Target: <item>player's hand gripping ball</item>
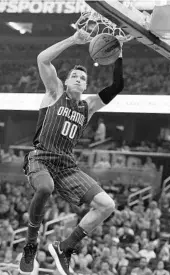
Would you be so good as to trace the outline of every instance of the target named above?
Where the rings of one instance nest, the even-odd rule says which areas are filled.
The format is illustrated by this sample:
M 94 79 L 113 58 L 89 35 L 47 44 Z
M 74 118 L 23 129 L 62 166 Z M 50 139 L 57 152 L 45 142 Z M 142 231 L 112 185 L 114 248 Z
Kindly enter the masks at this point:
M 118 58 L 121 52 L 121 45 L 118 39 L 114 36 L 110 34 L 104 33 L 100 33 L 102 34 L 99 34 L 92 39 L 89 46 L 89 51 L 90 55 L 93 60 L 101 65 L 109 65 L 114 63 Z
M 74 40 L 76 44 L 84 44 L 88 43 L 93 39 L 91 38 L 89 33 L 82 29 L 78 30 L 73 36 Z

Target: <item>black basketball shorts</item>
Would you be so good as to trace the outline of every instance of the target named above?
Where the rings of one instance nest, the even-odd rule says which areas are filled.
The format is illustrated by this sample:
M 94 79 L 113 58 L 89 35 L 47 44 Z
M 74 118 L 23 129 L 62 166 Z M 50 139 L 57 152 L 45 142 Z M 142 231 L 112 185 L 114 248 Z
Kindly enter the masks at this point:
M 35 150 L 30 152 L 26 158 L 26 161 L 24 167 L 25 172 L 32 187 L 35 189 L 35 183 L 38 179 L 37 175 L 45 173 L 52 177 L 55 187 L 55 191 L 59 193 L 63 199 L 71 204 L 80 205 L 84 203 L 89 204 L 93 199 L 95 195 L 99 193 L 104 191 L 98 184 L 95 180 L 79 169 L 74 159 L 71 155 L 57 154 L 57 155 L 52 153 L 40 150 Z

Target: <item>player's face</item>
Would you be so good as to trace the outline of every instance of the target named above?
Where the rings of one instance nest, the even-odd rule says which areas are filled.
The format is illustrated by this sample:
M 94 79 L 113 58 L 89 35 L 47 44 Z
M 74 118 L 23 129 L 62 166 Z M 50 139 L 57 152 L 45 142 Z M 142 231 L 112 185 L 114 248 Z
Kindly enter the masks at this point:
M 65 83 L 66 84 L 68 89 L 71 90 L 81 93 L 85 91 L 87 86 L 87 75 L 84 71 L 78 70 L 73 70 L 70 74 Z

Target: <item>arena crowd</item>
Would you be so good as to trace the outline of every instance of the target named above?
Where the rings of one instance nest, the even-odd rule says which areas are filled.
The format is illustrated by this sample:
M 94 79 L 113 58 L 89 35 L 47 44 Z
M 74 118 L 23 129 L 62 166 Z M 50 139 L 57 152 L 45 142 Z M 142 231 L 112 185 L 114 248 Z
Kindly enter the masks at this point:
M 8 60 L 3 62 L 3 59 L 0 63 L 0 92 L 8 93 L 14 92 L 35 93 L 44 92 L 44 87 L 39 77 L 36 62 L 36 57 L 40 51 L 47 47 L 47 45 L 26 44 L 16 45 L 10 45 L 0 45 L 0 53 L 2 52 L 6 55 Z M 147 57 L 124 57 L 124 68 L 125 88 L 123 94 L 145 94 L 170 95 L 170 88 L 169 63 L 165 59 L 157 57 L 149 58 L 149 63 Z M 59 76 L 63 81 L 66 77 L 68 72 L 75 64 L 81 64 L 86 66 L 89 74 L 89 86 L 86 92 L 90 94 L 97 93 L 102 88 L 110 84 L 112 80 L 112 66 L 94 66 L 93 62 L 89 55 L 86 47 L 77 47 L 75 48 L 69 49 L 57 60 L 55 65 L 57 69 Z M 18 60 L 11 60 L 10 55 L 18 57 Z M 22 55 L 25 60 L 24 64 L 21 59 Z
M 126 201 L 121 205 L 115 197 L 117 206 L 114 214 L 87 237 L 83 240 L 82 244 L 78 247 L 77 254 L 72 256 L 70 270 L 72 274 L 82 274 L 93 275 L 97 274 L 104 275 L 136 275 L 147 275 L 152 274 L 156 275 L 169 274 L 170 268 L 169 262 L 170 258 L 169 231 L 169 226 L 166 219 L 170 217 L 170 195 L 163 193 L 158 202 L 152 200 L 146 203 L 140 201 L 130 209 Z M 28 211 L 29 203 L 32 193 L 28 183 L 18 183 L 14 184 L 6 181 L 1 181 L 0 188 L 1 188 L 0 203 L 0 262 L 17 264 L 24 242 L 19 242 L 12 245 L 13 235 L 14 231 L 27 225 L 28 219 Z M 78 215 L 78 219 L 82 218 L 88 209 L 84 205 L 80 208 L 70 206 L 64 202 L 62 198 L 55 194 L 48 203 L 43 224 L 58 217 L 62 217 L 67 214 L 73 212 Z M 53 233 L 45 238 L 43 238 L 43 225 L 39 239 L 39 250 L 36 260 L 40 268 L 51 269 L 56 274 L 55 264 L 49 254 L 47 248 L 47 244 L 52 241 L 61 239 L 62 234 L 60 226 L 55 225 Z M 17 275 L 17 269 L 9 268 L 10 274 Z M 65 237 L 70 234 L 71 229 L 68 227 L 64 234 Z M 49 272 L 40 272 L 36 274 L 52 274 Z M 16 235 L 20 238 L 23 237 L 23 233 Z M 110 194 L 114 198 L 115 194 Z

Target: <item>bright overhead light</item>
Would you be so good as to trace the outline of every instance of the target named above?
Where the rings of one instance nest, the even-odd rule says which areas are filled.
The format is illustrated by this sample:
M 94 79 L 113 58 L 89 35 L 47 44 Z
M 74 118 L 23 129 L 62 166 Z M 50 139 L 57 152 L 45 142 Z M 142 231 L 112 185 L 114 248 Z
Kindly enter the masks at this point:
M 17 23 L 13 22 L 8 22 L 7 25 L 8 25 L 14 29 L 19 31 L 20 29 L 20 27 Z
M 74 29 L 77 29 L 76 26 L 77 25 L 73 23 L 69 25 Z
M 96 67 L 100 66 L 99 65 L 96 61 L 93 65 Z
M 23 23 L 13 22 L 10 22 L 6 23 L 6 24 L 13 29 L 17 30 L 18 31 L 22 34 L 25 34 L 27 32 L 32 33 L 32 31 L 33 23 Z
M 19 30 L 21 34 L 25 34 L 26 32 L 26 30 L 22 29 L 20 30 Z

